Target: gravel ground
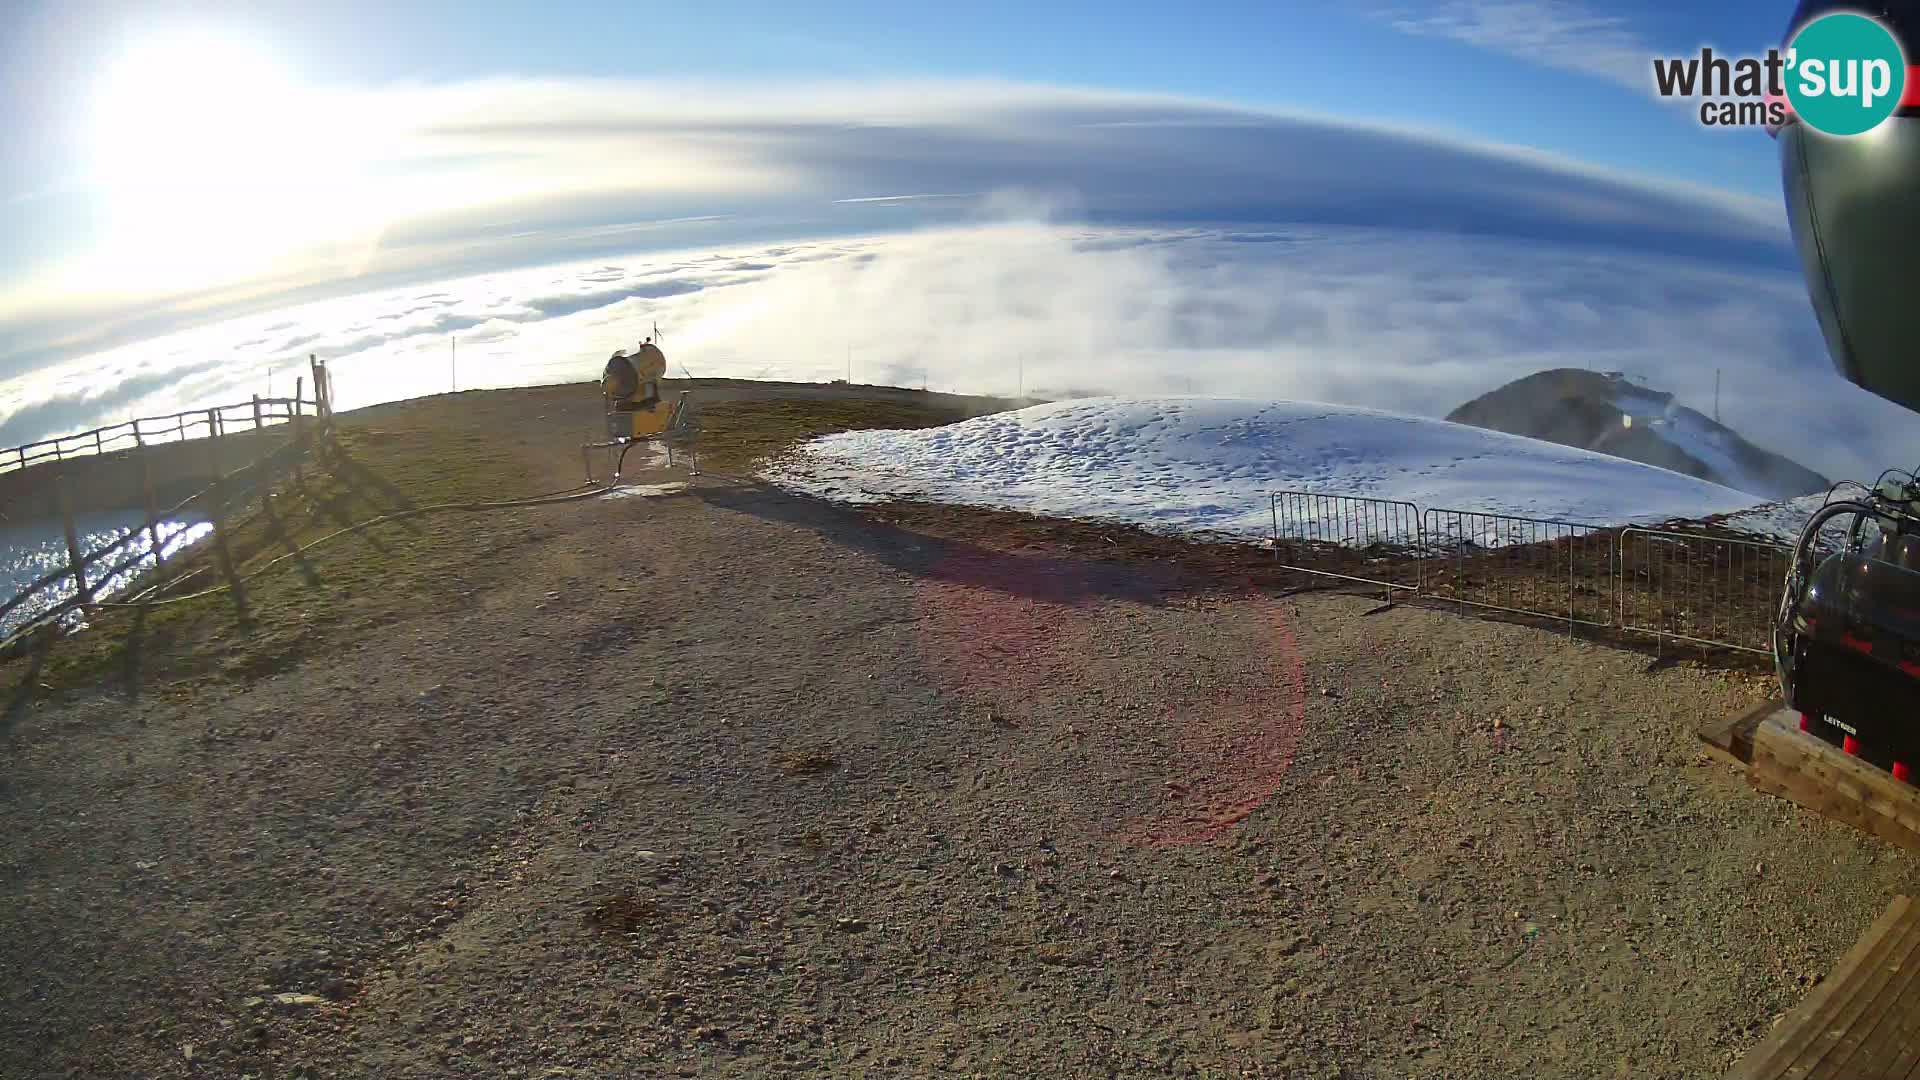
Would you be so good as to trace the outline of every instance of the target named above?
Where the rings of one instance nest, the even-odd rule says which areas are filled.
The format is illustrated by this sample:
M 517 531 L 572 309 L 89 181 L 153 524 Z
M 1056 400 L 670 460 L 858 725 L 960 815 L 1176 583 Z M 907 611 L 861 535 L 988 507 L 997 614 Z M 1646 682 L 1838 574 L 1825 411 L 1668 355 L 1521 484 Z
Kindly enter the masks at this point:
M 14 732 L 0 807 L 1 1076 L 1009 1076 L 1696 1076 L 1720 1073 L 1819 978 L 1897 892 L 1920 885 L 1911 857 L 1755 792 L 1696 748 L 1692 724 L 1760 701 L 1763 678 L 1676 665 L 1530 628 L 1340 594 L 1238 594 L 1173 566 L 1084 562 L 1033 543 L 998 551 L 991 521 L 942 540 L 771 491 L 709 480 L 688 493 L 517 511 L 481 520 L 420 610 L 335 640 L 247 688 L 80 693 L 29 708 Z

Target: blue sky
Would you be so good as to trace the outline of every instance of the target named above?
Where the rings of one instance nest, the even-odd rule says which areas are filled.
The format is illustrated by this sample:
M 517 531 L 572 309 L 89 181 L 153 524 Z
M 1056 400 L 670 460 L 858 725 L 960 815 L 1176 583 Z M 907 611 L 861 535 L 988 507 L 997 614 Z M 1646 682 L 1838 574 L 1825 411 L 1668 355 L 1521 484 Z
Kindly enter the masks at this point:
M 1281 2 L 1128 6 L 1094 3 L 911 5 L 892 3 L 408 3 L 105 4 L 83 0 L 29 0 L 0 13 L 0 71 L 8 72 L 6 131 L 25 136 L 27 153 L 7 155 L 6 195 L 58 184 L 78 168 L 64 114 L 119 45 L 144 34 L 193 23 L 231 27 L 266 42 L 309 81 L 364 86 L 496 76 L 714 77 L 725 79 L 991 77 L 1046 84 L 1168 92 L 1252 105 L 1403 122 L 1554 150 L 1592 161 L 1756 192 L 1774 188 L 1766 140 L 1701 130 L 1685 109 L 1662 105 L 1600 73 L 1607 51 L 1683 56 L 1706 44 L 1742 54 L 1759 51 L 1780 35 L 1792 6 L 1775 2 L 1612 2 L 1369 0 L 1350 5 Z M 1479 34 L 1459 25 L 1464 14 L 1482 20 Z
M 18 0 L 0 14 L 0 443 L 246 396 L 320 353 L 360 403 L 440 389 L 452 335 L 471 386 L 558 378 L 659 324 L 671 327 L 675 359 L 702 373 L 820 378 L 854 357 L 874 373 L 959 390 L 1008 391 L 1015 368 L 1064 392 L 1167 388 L 1327 400 L 1437 415 L 1516 376 L 1553 365 L 1640 371 L 1704 409 L 1725 372 L 1728 415 L 1758 441 L 1838 472 L 1920 455 L 1909 415 L 1842 382 L 1826 360 L 1787 234 L 1772 141 L 1759 131 L 1703 129 L 1691 107 L 1655 99 L 1650 70 L 1655 56 L 1762 53 L 1786 30 L 1790 3 L 1561 0 L 1363 0 L 1350 4 L 427 3 Z M 1810 402 L 1853 419 L 1837 439 L 1803 423 Z M 971 341 L 1014 343 L 988 371 Z
M 1673 249 L 1656 219 L 1668 217 L 1691 253 L 1739 258 L 1785 252 L 1772 143 L 1761 132 L 1705 130 L 1687 106 L 1657 101 L 1649 91 L 1653 56 L 1762 51 L 1785 29 L 1787 3 L 1600 3 L 1595 0 L 1362 0 L 1358 3 L 900 5 L 873 3 L 193 3 L 26 0 L 0 9 L 0 336 L 0 379 L 54 358 L 281 300 L 596 252 L 846 232 L 955 217 L 953 204 L 849 205 L 842 199 L 1035 186 L 1092 220 L 1278 219 L 1300 204 L 1308 220 L 1493 231 L 1545 240 L 1563 219 L 1568 236 L 1598 237 L 1633 219 L 1617 241 Z M 1702 233 L 1692 202 L 1594 184 L 1588 166 L 1746 202 Z M 1441 166 L 1454 190 L 1433 193 L 1406 133 L 1462 148 Z M 1482 143 L 1552 155 L 1523 178 Z M 1295 118 L 1239 138 L 1249 110 Z M 1092 140 L 1089 131 L 1147 124 L 1131 139 Z M 1500 181 L 1473 191 L 1479 168 Z M 1207 106 L 1169 113 L 1171 100 Z

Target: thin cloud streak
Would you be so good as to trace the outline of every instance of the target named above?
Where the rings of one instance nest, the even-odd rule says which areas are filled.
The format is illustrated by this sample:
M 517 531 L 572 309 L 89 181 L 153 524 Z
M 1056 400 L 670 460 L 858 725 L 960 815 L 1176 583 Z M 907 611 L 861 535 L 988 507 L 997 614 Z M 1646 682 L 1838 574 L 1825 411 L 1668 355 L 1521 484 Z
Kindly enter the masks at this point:
M 1575 0 L 1449 0 L 1434 7 L 1416 10 L 1398 6 L 1375 11 L 1374 16 L 1402 34 L 1450 40 L 1536 64 L 1599 78 L 1636 91 L 1654 94 L 1651 60 L 1657 53 L 1635 33 L 1626 19 L 1593 11 Z

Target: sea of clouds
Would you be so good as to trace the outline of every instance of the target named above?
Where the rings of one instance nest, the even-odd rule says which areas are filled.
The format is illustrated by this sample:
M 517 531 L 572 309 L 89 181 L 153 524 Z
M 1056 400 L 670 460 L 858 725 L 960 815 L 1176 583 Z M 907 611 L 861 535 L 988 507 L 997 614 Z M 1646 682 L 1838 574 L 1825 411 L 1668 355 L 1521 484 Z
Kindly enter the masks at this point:
M 453 161 L 546 153 L 629 164 L 648 139 L 723 173 L 730 185 L 706 202 L 681 189 L 647 203 L 623 203 L 611 189 L 543 217 L 529 209 L 503 235 L 422 224 L 386 232 L 387 269 L 329 282 L 329 296 L 159 333 L 128 334 L 117 321 L 24 323 L 0 362 L 0 444 L 269 392 L 286 395 L 310 354 L 333 363 L 340 408 L 459 389 L 592 380 L 609 353 L 660 327 L 674 373 L 890 383 L 1002 395 L 1225 394 L 1327 401 L 1436 416 L 1515 377 L 1553 366 L 1629 371 L 1703 412 L 1717 411 L 1747 437 L 1833 476 L 1872 476 L 1887 464 L 1920 461 L 1920 423 L 1831 373 L 1775 203 L 1621 176 L 1528 152 L 1349 122 L 1133 96 L 1020 90 L 891 98 L 879 119 L 860 95 L 701 106 L 690 94 L 670 122 L 633 92 L 602 89 L 587 107 L 572 88 L 543 86 L 514 93 L 496 86 L 467 119 L 437 127 L 435 149 Z M 620 224 L 642 206 L 701 224 L 666 230 Z

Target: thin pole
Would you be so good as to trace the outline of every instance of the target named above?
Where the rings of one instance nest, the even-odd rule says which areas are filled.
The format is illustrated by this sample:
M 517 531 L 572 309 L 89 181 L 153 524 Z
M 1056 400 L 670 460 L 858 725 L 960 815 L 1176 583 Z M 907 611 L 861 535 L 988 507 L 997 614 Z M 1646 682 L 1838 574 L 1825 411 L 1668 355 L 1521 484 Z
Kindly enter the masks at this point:
M 137 451 L 142 487 L 143 506 L 146 516 L 146 530 L 148 534 L 156 567 L 164 565 L 164 549 L 161 536 L 158 532 L 158 518 L 151 466 L 148 454 L 141 450 Z
M 303 462 L 308 449 L 306 427 L 301 399 L 303 395 L 305 376 L 296 377 L 296 387 L 289 420 L 293 430 L 293 440 L 295 451 L 292 461 L 294 475 L 297 488 L 305 489 Z
M 64 536 L 68 552 L 70 573 L 74 580 L 78 602 L 89 616 L 93 615 L 92 604 L 93 596 L 85 577 L 83 560 L 78 539 L 74 513 L 65 477 L 56 478 L 56 491 L 63 520 Z
M 450 384 L 453 391 L 457 393 L 457 337 L 450 337 Z
M 227 582 L 242 624 L 249 622 L 249 612 L 242 582 L 237 573 L 230 548 L 227 518 L 228 508 L 227 480 L 217 475 L 210 488 L 211 512 L 217 562 Z
M 220 449 L 216 441 L 220 435 L 219 415 L 217 409 L 208 409 L 207 419 L 210 435 L 208 442 L 208 460 L 212 480 L 218 480 L 220 473 Z

